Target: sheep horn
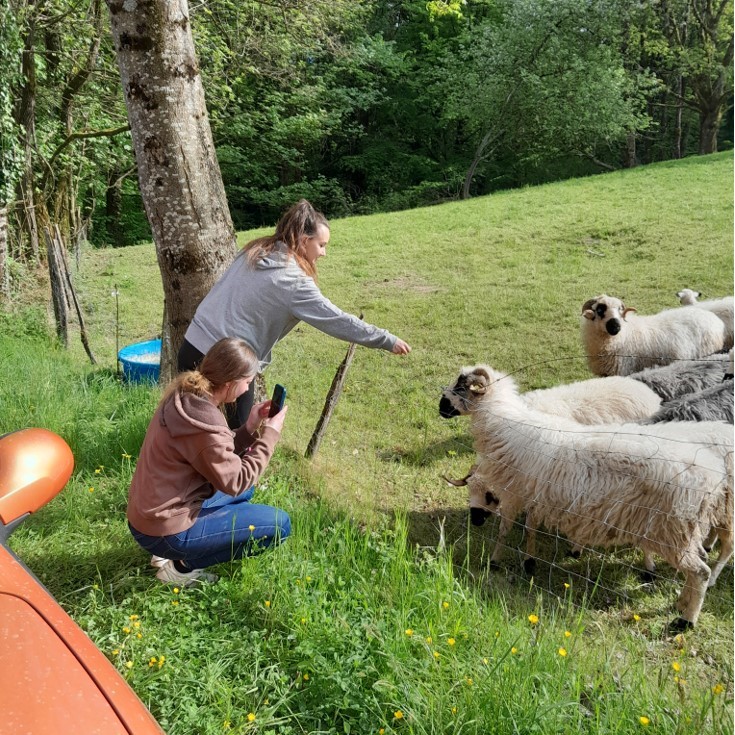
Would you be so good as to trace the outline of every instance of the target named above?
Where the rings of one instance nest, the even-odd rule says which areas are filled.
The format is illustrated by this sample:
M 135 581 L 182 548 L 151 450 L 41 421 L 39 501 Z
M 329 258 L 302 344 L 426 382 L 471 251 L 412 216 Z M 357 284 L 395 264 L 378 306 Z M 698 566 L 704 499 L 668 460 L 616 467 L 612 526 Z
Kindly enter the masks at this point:
M 596 298 L 592 298 L 585 302 L 582 307 L 582 314 L 585 314 L 586 311 L 591 310 L 594 305 L 595 305 L 597 300 Z
M 637 313 L 637 309 L 636 309 L 632 307 L 627 307 L 629 308 L 624 308 L 622 315 L 624 320 L 626 316 L 629 312 Z

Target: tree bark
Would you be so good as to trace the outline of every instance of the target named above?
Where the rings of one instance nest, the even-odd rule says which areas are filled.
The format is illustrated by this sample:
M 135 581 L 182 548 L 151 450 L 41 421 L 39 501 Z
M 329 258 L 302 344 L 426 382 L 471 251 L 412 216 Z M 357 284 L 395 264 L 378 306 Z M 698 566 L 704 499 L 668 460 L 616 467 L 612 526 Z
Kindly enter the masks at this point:
M 8 216 L 7 218 L 8 209 L 5 204 L 0 204 L 0 301 L 10 298 L 10 283 L 8 263 Z
M 113 35 L 135 153 L 142 199 L 154 238 L 165 298 L 165 320 L 162 338 L 161 380 L 166 381 L 175 374 L 175 358 L 196 307 L 231 261 L 235 251 L 235 235 L 213 142 L 198 64 L 195 54 L 186 0 L 107 0 Z

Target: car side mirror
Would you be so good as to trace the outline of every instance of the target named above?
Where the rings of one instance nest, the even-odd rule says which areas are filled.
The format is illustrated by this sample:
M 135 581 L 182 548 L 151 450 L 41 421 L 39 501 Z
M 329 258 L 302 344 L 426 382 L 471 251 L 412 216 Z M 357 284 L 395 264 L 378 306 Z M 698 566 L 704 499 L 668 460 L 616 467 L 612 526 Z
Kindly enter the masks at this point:
M 74 466 L 74 457 L 68 444 L 57 434 L 42 428 L 27 428 L 0 436 L 0 544 L 4 542 L 24 519 L 47 503 L 61 491 L 71 476 Z

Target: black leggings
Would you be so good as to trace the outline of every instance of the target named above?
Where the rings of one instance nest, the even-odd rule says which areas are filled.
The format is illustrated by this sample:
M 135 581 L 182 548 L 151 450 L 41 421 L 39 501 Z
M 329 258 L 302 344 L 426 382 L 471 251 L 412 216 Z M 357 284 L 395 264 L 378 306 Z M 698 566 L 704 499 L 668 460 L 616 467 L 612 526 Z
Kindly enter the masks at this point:
M 225 404 L 225 412 L 229 427 L 234 430 L 245 424 L 254 403 L 254 392 L 255 380 L 250 385 L 248 391 L 239 397 L 234 404 Z M 177 367 L 179 372 L 183 372 L 196 369 L 205 355 L 185 339 L 184 340 L 178 354 Z

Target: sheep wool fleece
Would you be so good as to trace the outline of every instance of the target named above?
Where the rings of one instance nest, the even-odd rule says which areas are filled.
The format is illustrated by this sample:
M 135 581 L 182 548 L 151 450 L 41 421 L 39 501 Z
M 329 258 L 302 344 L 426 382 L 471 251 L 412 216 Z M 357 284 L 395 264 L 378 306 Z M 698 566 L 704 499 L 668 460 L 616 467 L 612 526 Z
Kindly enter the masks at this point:
M 130 524 L 141 533 L 158 537 L 179 533 L 193 527 L 204 501 L 220 491 L 235 498 L 254 485 L 269 462 L 280 434 L 268 426 L 256 440 L 243 426 L 234 433 L 230 430 L 221 411 L 208 399 L 176 390 L 155 412 L 145 437 L 130 487 L 127 514 Z
M 251 265 L 246 251 L 241 251 L 227 270 L 201 302 L 185 335 L 187 341 L 204 354 L 220 339 L 235 336 L 244 340 L 252 347 L 260 362 L 261 372 L 271 361 L 271 352 L 275 344 L 289 333 L 299 322 L 303 321 L 335 338 L 369 347 L 392 351 L 398 337 L 385 330 L 365 322 L 355 316 L 342 311 L 324 296 L 313 279 L 305 274 L 289 254 L 285 243 L 278 242 L 270 255 Z

